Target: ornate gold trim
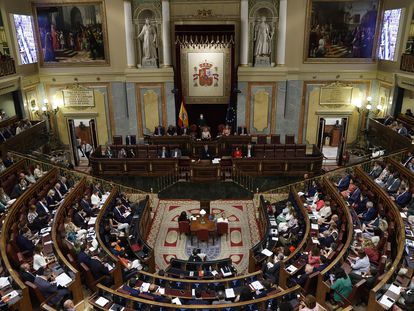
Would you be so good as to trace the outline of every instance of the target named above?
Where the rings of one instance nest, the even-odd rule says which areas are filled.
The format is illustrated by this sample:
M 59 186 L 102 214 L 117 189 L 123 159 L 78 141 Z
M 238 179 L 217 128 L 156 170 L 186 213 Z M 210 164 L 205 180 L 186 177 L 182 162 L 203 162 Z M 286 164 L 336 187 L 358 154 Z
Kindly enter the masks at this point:
M 303 134 L 305 115 L 306 106 L 307 92 L 308 85 L 318 85 L 325 86 L 333 83 L 336 82 L 331 80 L 325 81 L 313 81 L 309 80 L 307 81 L 303 81 L 302 96 L 301 106 L 299 118 L 298 138 L 297 143 L 299 144 L 303 143 Z M 366 84 L 367 86 L 367 92 L 370 92 L 371 88 L 371 82 L 370 80 L 350 81 L 344 80 L 346 81 L 335 81 L 338 83 L 343 83 L 348 85 L 357 84 Z
M 305 23 L 304 42 L 303 49 L 303 63 L 307 64 L 312 63 L 312 64 L 325 63 L 342 63 L 340 64 L 357 63 L 371 64 L 377 62 L 376 55 L 379 33 L 379 29 L 382 22 L 382 13 L 381 15 L 384 0 L 378 0 L 377 16 L 375 32 L 372 51 L 371 58 L 308 58 L 309 42 L 309 37 L 310 27 L 312 8 L 312 2 L 316 0 L 307 0 L 306 12 Z M 336 2 L 333 0 L 317 0 L 320 2 Z M 350 2 L 362 2 L 359 0 L 344 0 Z
M 38 61 L 40 67 L 47 68 L 74 67 L 103 67 L 110 66 L 110 59 L 108 35 L 108 31 L 106 13 L 106 9 L 105 0 L 64 0 L 60 2 L 46 2 L 38 0 L 32 2 L 32 8 L 35 37 L 36 42 L 37 50 L 39 57 Z M 59 6 L 61 7 L 70 5 L 99 5 L 101 10 L 102 20 L 102 29 L 104 45 L 104 54 L 105 56 L 104 61 L 98 62 L 82 62 L 52 63 L 44 62 L 44 57 L 42 47 L 40 43 L 40 34 L 38 24 L 38 20 L 36 8 L 39 7 L 44 7 Z

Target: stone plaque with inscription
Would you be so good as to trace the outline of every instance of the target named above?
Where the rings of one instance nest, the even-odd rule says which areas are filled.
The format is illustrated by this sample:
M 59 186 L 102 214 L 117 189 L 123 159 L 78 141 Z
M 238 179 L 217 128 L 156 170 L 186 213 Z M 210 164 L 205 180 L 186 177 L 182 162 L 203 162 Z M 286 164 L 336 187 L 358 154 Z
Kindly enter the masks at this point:
M 353 87 L 336 87 L 329 86 L 327 87 L 321 87 L 320 92 L 320 105 L 347 105 L 351 104 Z
M 94 91 L 85 88 L 75 87 L 76 88 L 72 88 L 63 90 L 62 89 L 64 106 L 67 107 L 93 107 L 95 106 L 94 97 Z

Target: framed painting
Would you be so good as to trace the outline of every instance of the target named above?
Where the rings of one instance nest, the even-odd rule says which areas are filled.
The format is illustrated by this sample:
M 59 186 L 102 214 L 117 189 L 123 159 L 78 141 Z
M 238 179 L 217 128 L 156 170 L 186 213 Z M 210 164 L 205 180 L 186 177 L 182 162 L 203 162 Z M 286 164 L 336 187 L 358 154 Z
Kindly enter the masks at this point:
M 109 51 L 106 24 L 105 5 L 104 0 L 94 1 L 87 1 L 81 0 L 73 1 L 70 0 L 59 3 L 33 3 L 34 20 L 40 64 L 43 67 L 84 66 L 102 66 L 109 65 Z
M 187 47 L 180 49 L 181 53 L 181 58 L 182 86 L 184 99 L 186 104 L 203 104 L 207 103 L 216 104 L 225 104 L 229 102 L 230 94 L 231 68 L 231 49 L 227 47 L 206 48 L 198 47 Z
M 304 63 L 371 63 L 375 61 L 380 21 L 380 16 L 382 0 L 308 0 L 305 31 L 304 58 Z

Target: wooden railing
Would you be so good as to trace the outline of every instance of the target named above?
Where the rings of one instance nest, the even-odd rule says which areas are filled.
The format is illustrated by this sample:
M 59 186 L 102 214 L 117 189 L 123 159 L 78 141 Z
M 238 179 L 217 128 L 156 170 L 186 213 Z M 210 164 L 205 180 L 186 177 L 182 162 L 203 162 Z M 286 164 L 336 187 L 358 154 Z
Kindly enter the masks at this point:
M 63 253 L 59 246 L 61 241 L 57 240 L 64 235 L 64 232 L 59 232 L 59 228 L 64 222 L 65 217 L 68 215 L 68 211 L 72 206 L 73 202 L 82 197 L 86 183 L 86 179 L 84 177 L 67 195 L 55 214 L 52 227 L 52 238 L 54 250 L 58 260 L 74 274 L 74 278 L 70 285 L 73 296 L 74 303 L 76 304 L 83 300 L 83 295 L 81 278 L 81 274 L 67 259 Z
M 301 212 L 301 215 L 305 222 L 305 231 L 301 241 L 296 248 L 288 257 L 283 260 L 283 266 L 281 266 L 279 276 L 279 286 L 282 288 L 287 288 L 288 284 L 288 280 L 291 275 L 286 271 L 285 267 L 291 263 L 299 254 L 304 251 L 304 247 L 306 246 L 308 241 L 310 237 L 310 232 L 311 226 L 309 217 L 308 212 L 305 208 L 298 194 L 297 189 L 293 186 L 291 186 L 291 192 L 293 195 L 295 201 Z
M 346 220 L 346 240 L 340 252 L 322 272 L 318 276 L 318 280 L 316 292 L 316 298 L 318 303 L 327 308 L 326 301 L 326 297 L 330 290 L 330 285 L 324 281 L 326 277 L 338 263 L 342 262 L 350 246 L 353 239 L 353 223 L 350 211 L 346 205 L 337 189 L 331 182 L 328 178 L 324 177 L 323 182 L 326 188 L 327 193 L 335 200 L 343 212 L 345 216 Z
M 378 196 L 378 203 L 382 203 L 387 214 L 391 214 L 391 218 L 395 223 L 394 235 L 396 244 L 392 243 L 393 250 L 395 250 L 395 257 L 393 259 L 389 269 L 383 276 L 379 283 L 370 291 L 368 302 L 368 311 L 384 310 L 377 300 L 377 294 L 386 284 L 390 282 L 403 257 L 405 246 L 405 230 L 404 223 L 398 208 L 385 191 L 381 188 L 363 171 L 361 167 L 357 167 L 356 170 L 357 175 L 366 186 Z
M 32 150 L 41 146 L 40 144 L 46 142 L 47 134 L 47 130 L 46 121 L 40 121 L 35 124 L 30 128 L 25 130 L 19 134 L 12 137 L 0 144 L 0 156 L 4 157 L 7 151 L 27 152 L 28 150 Z M 42 142 L 42 137 L 45 138 Z
M 369 137 L 372 142 L 376 145 L 380 146 L 386 149 L 387 153 L 393 152 L 407 148 L 411 148 L 411 139 L 402 135 L 398 134 L 397 132 L 386 126 L 377 120 L 369 119 Z
M 176 304 L 159 302 L 136 297 L 126 294 L 100 284 L 96 285 L 101 293 L 102 294 L 106 294 L 113 297 L 118 297 L 117 301 L 127 299 L 126 306 L 128 308 L 137 310 L 135 303 L 139 304 L 142 307 L 151 305 L 152 306 L 162 307 L 168 310 L 199 310 L 203 309 L 216 310 L 223 310 L 227 308 L 238 309 L 253 304 L 258 305 L 260 310 L 266 310 L 266 301 L 280 299 L 283 297 L 300 291 L 300 286 L 298 285 L 289 289 L 276 292 L 275 294 L 270 294 L 262 298 L 246 301 L 227 304 L 207 305 L 189 305 L 177 306 Z M 97 295 L 88 300 L 96 310 L 108 310 L 110 307 L 101 307 L 93 302 L 97 299 Z
M 6 246 L 9 238 L 10 238 L 9 234 L 12 224 L 16 222 L 18 214 L 22 206 L 27 205 L 30 200 L 34 197 L 37 192 L 50 182 L 51 179 L 57 176 L 58 169 L 52 169 L 41 178 L 32 186 L 23 193 L 13 204 L 10 208 L 7 216 L 4 221 L 0 242 L 0 248 L 3 264 L 13 280 L 22 292 L 22 298 L 19 302 L 19 310 L 32 310 L 32 305 L 28 288 L 20 278 L 18 272 L 14 270 L 8 257 L 6 250 Z
M 118 258 L 107 248 L 101 237 L 100 232 L 101 232 L 100 227 L 103 218 L 107 209 L 111 204 L 111 203 L 115 198 L 118 193 L 118 190 L 115 186 L 111 191 L 103 206 L 101 208 L 97 216 L 95 224 L 95 228 L 96 238 L 100 246 L 106 254 L 108 254 L 112 262 L 115 266 L 113 270 L 112 275 L 114 280 L 114 284 L 117 288 L 123 283 L 122 271 L 122 267 L 120 262 Z
M 13 58 L 9 57 L 2 57 L 4 58 L 0 58 L 0 77 L 2 77 L 7 75 L 11 75 L 16 73 L 15 64 L 15 62 Z
M 401 63 L 400 69 L 403 71 L 412 72 L 414 72 L 414 54 L 404 54 L 406 53 L 402 54 Z

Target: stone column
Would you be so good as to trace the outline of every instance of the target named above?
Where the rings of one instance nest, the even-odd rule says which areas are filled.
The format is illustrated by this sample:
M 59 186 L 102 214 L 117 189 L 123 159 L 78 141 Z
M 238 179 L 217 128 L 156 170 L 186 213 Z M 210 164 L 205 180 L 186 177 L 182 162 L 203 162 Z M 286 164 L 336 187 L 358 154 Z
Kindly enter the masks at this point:
M 163 52 L 163 66 L 166 67 L 171 67 L 172 63 L 171 59 L 171 55 L 170 22 L 170 9 L 169 4 L 170 6 L 169 0 L 162 0 L 162 30 Z
M 247 66 L 248 64 L 248 50 L 249 46 L 248 37 L 249 30 L 248 11 L 248 0 L 241 0 L 240 15 L 241 13 L 241 20 L 240 35 L 241 39 L 240 50 L 240 65 L 243 66 Z
M 136 66 L 135 59 L 134 38 L 134 28 L 132 22 L 132 15 L 131 2 L 129 1 L 124 1 L 124 5 L 125 27 L 126 44 L 127 60 L 127 65 L 130 69 Z
M 282 65 L 282 67 L 285 63 L 285 59 L 286 39 L 286 31 L 287 9 L 287 0 L 280 0 L 279 5 L 279 17 L 278 32 L 277 53 L 277 65 Z

